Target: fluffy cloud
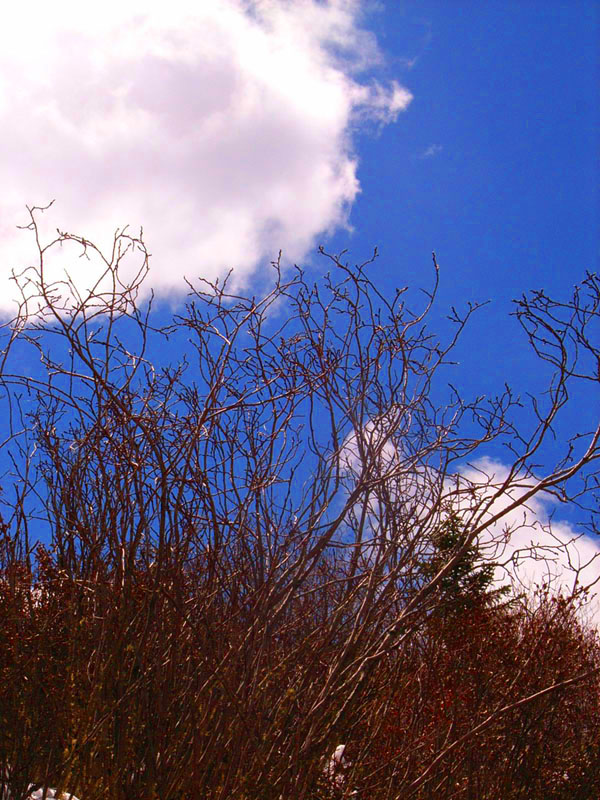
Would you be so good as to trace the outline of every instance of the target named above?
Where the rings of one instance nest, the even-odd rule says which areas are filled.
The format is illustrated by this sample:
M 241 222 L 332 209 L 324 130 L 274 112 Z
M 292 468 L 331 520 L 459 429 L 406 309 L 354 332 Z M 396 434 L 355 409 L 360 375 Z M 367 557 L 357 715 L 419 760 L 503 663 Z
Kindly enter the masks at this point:
M 570 523 L 557 519 L 554 497 L 546 493 L 539 494 L 522 505 L 505 513 L 500 520 L 488 526 L 480 540 L 485 553 L 500 565 L 496 568 L 496 578 L 499 583 L 512 583 L 527 590 L 548 582 L 555 591 L 571 592 L 577 587 L 589 587 L 593 596 L 600 588 L 600 546 L 598 542 L 576 530 Z M 498 499 L 493 499 L 498 489 L 505 484 L 509 475 L 509 466 L 483 457 L 462 470 L 461 477 L 469 487 L 475 490 L 473 507 L 486 509 L 482 517 L 483 522 L 508 508 L 513 502 L 523 496 L 531 485 L 531 481 L 513 478 L 507 490 Z M 592 598 L 591 605 L 596 623 L 600 623 L 600 605 Z
M 519 474 L 511 475 L 509 465 L 484 457 L 475 460 L 455 473 L 443 475 L 432 467 L 425 467 L 419 454 L 415 460 L 400 451 L 397 444 L 402 435 L 403 415 L 385 414 L 366 425 L 360 437 L 355 433 L 348 436 L 340 454 L 342 471 L 352 484 L 360 479 L 364 460 L 373 461 L 379 474 L 386 476 L 390 496 L 410 519 L 417 523 L 425 539 L 452 508 L 463 517 L 467 529 L 484 526 L 478 540 L 483 557 L 496 565 L 495 578 L 498 585 L 511 585 L 517 592 L 530 590 L 547 583 L 553 591 L 569 594 L 578 589 L 589 589 L 587 612 L 596 625 L 600 624 L 600 543 L 578 530 L 568 522 L 558 518 L 556 501 L 551 494 L 542 492 L 510 509 L 515 501 L 520 501 L 534 484 Z M 365 538 L 371 556 L 373 542 L 383 534 L 379 504 L 374 498 L 369 505 L 368 534 Z M 389 437 L 390 429 L 395 431 L 394 442 Z
M 167 4 L 142 0 L 111 0 L 100 5 L 68 0 L 6 8 L 0 33 L 0 139 L 3 155 L 0 171 L 0 311 L 10 310 L 15 292 L 8 280 L 11 271 L 32 262 L 32 241 L 14 227 L 28 220 L 24 205 L 43 205 L 56 198 L 55 206 L 42 217 L 45 236 L 57 228 L 84 235 L 107 249 L 115 229 L 128 223 L 134 233 L 143 225 L 152 256 L 151 285 L 164 293 L 182 286 L 182 278 L 213 277 L 233 266 L 240 285 L 282 247 L 290 260 L 302 260 L 319 234 L 346 225 L 350 206 L 359 191 L 351 134 L 367 118 L 383 125 L 393 121 L 412 99 L 409 92 L 394 82 L 384 87 L 372 77 L 382 59 L 373 36 L 361 26 L 360 0 L 202 0 L 174 0 Z M 79 286 L 89 287 L 95 277 L 93 266 L 72 259 L 68 264 Z M 69 259 L 64 251 L 51 269 L 60 269 Z

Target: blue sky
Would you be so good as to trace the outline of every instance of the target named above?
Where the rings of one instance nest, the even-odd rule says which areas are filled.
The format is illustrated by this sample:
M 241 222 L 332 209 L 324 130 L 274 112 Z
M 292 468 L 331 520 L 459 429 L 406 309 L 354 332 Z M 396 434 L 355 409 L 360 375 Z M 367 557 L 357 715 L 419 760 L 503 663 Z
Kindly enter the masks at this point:
M 513 299 L 529 288 L 545 288 L 548 293 L 566 296 L 586 270 L 597 270 L 600 235 L 599 195 L 600 65 L 600 4 L 593 2 L 490 2 L 387 2 L 384 12 L 372 16 L 372 24 L 392 69 L 415 96 L 411 104 L 395 125 L 384 127 L 378 137 L 360 136 L 358 147 L 361 161 L 358 173 L 362 189 L 350 216 L 357 232 L 350 240 L 355 251 L 377 243 L 381 254 L 380 267 L 382 278 L 414 284 L 428 276 L 430 250 L 435 250 L 442 268 L 440 306 L 461 305 L 466 300 L 493 302 L 481 314 L 468 344 L 477 343 L 469 383 L 488 391 L 502 378 L 518 384 L 529 377 L 529 362 L 522 357 L 516 324 L 506 320 Z
M 599 150 L 600 4 L 591 0 L 543 1 L 313 0 L 240 0 L 106 1 L 101 8 L 69 0 L 8 10 L 0 36 L 0 176 L 5 191 L 0 201 L 0 313 L 15 313 L 10 271 L 33 262 L 32 241 L 15 226 L 25 220 L 24 204 L 56 203 L 43 217 L 42 234 L 48 238 L 58 226 L 108 247 L 116 226 L 143 227 L 153 257 L 149 284 L 156 289 L 162 321 L 182 302 L 183 278 L 216 277 L 233 265 L 238 284 L 251 293 L 260 286 L 269 262 L 282 248 L 286 259 L 319 271 L 326 266 L 315 254 L 319 243 L 332 253 L 348 248 L 350 261 L 365 261 L 376 245 L 380 254 L 372 273 L 386 291 L 405 285 L 431 287 L 431 250 L 435 250 L 441 269 L 440 299 L 430 321 L 444 333 L 449 307 L 490 300 L 468 328 L 457 352 L 461 368 L 448 375 L 467 395 L 497 393 L 507 381 L 517 392 L 538 391 L 547 377 L 527 351 L 516 321 L 509 317 L 512 299 L 535 287 L 565 299 L 586 270 L 597 270 L 600 222 L 598 154 Z M 83 263 L 66 247 L 47 263 L 56 278 L 67 266 L 81 291 L 93 283 L 97 265 Z M 598 418 L 597 387 L 578 396 L 558 433 Z M 576 514 L 561 508 L 561 515 L 576 523 Z
M 490 301 L 468 326 L 458 351 L 460 364 L 452 378 L 467 396 L 500 392 L 504 380 L 523 396 L 544 386 L 549 375 L 530 352 L 516 320 L 509 317 L 513 300 L 529 289 L 544 288 L 549 295 L 566 299 L 586 270 L 597 271 L 600 239 L 600 91 L 600 4 L 593 2 L 412 2 L 384 3 L 386 9 L 370 18 L 391 70 L 413 94 L 413 101 L 395 125 L 383 127 L 378 136 L 362 135 L 358 138 L 360 193 L 351 212 L 354 235 L 338 239 L 354 252 L 366 252 L 372 243 L 379 247 L 378 276 L 391 287 L 401 282 L 419 286 L 431 278 L 429 251 L 435 250 L 441 269 L 438 311 L 440 318 L 449 306 L 464 307 L 465 301 Z M 549 442 L 543 453 L 549 465 L 562 443 L 561 436 L 598 419 L 598 386 L 579 394 L 558 427 L 558 447 Z M 582 512 L 561 506 L 558 517 L 578 523 Z M 488 454 L 503 461 L 506 454 L 492 445 Z

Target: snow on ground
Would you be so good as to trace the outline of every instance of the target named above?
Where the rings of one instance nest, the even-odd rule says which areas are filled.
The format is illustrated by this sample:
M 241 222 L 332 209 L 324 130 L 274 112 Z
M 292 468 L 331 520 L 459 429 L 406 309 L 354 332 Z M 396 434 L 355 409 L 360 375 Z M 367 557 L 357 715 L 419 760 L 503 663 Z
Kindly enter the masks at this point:
M 330 760 L 324 769 L 324 773 L 336 788 L 342 789 L 345 782 L 344 771 L 352 765 L 345 756 L 346 744 L 341 744 L 336 747 L 333 753 Z M 79 800 L 76 796 L 67 791 L 58 793 L 58 790 L 51 788 L 46 789 L 40 788 L 32 791 L 27 795 L 27 800 Z M 2 790 L 0 785 L 0 800 L 10 800 L 10 796 L 6 789 Z M 350 796 L 355 796 L 357 792 L 353 792 Z M 34 785 L 30 784 L 30 790 Z

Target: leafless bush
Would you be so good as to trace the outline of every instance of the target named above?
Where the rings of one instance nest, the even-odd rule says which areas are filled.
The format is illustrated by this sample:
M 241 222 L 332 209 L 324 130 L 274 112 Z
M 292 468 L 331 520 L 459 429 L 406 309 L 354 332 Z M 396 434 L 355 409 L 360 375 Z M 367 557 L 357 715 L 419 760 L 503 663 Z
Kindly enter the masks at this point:
M 360 751 L 351 763 L 368 763 L 385 721 L 382 704 L 389 706 L 388 668 L 424 641 L 426 626 L 451 606 L 443 586 L 484 534 L 529 500 L 549 491 L 585 506 L 598 484 L 599 431 L 572 431 L 553 464 L 543 472 L 538 457 L 578 382 L 598 382 L 598 279 L 588 275 L 568 303 L 555 303 L 539 292 L 518 303 L 517 316 L 536 354 L 552 368 L 546 392 L 533 403 L 530 422 L 516 425 L 511 414 L 520 402 L 507 387 L 496 398 L 467 401 L 444 387 L 443 370 L 475 305 L 452 315 L 455 333 L 443 344 L 426 327 L 438 280 L 417 314 L 406 307 L 406 289 L 385 297 L 370 277 L 371 260 L 354 268 L 329 255 L 331 272 L 313 284 L 300 268 L 287 275 L 273 263 L 273 288 L 260 299 L 232 295 L 227 282 L 190 284 L 186 309 L 160 330 L 153 325 L 152 303 L 139 300 L 149 258 L 142 240 L 119 231 L 102 281 L 82 296 L 73 280 L 49 283 L 43 268 L 50 247 L 78 244 L 85 259 L 94 246 L 83 238 L 61 233 L 48 247 L 38 240 L 35 208 L 29 225 L 39 248 L 39 263 L 16 278 L 24 297 L 18 316 L 4 328 L 2 387 L 8 429 L 3 447 L 11 463 L 3 481 L 1 573 L 0 763 L 10 770 L 10 790 L 19 799 L 29 783 L 67 787 L 85 800 L 130 799 L 327 797 L 353 790 L 326 782 L 323 769 L 340 741 Z M 479 457 L 490 443 L 504 444 L 512 457 L 506 480 L 482 475 L 480 485 L 455 477 L 458 466 Z M 431 765 L 458 734 L 452 731 L 426 755 L 422 751 L 406 785 L 421 786 Z M 454 514 L 463 532 L 440 559 L 439 529 Z M 404 787 L 386 778 L 368 782 L 372 796 L 394 798 Z M 123 285 L 119 265 L 133 255 L 141 260 L 136 279 Z M 395 677 L 413 690 L 418 677 L 403 669 Z M 509 699 L 517 703 L 529 689 L 516 682 Z

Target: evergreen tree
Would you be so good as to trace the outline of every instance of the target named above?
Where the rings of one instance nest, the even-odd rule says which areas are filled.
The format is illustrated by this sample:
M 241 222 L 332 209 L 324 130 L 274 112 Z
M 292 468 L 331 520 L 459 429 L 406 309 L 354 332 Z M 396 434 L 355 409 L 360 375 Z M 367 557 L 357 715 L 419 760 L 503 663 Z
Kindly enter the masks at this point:
M 460 611 L 478 604 L 491 604 L 508 593 L 508 587 L 494 587 L 494 565 L 483 559 L 477 541 L 467 547 L 454 565 L 442 578 L 438 584 L 435 594 L 436 600 L 436 607 L 444 613 Z M 430 580 L 464 547 L 468 534 L 458 513 L 452 511 L 436 530 L 432 539 L 432 555 L 422 563 L 422 574 L 426 582 Z M 444 602 L 439 602 L 442 597 Z

